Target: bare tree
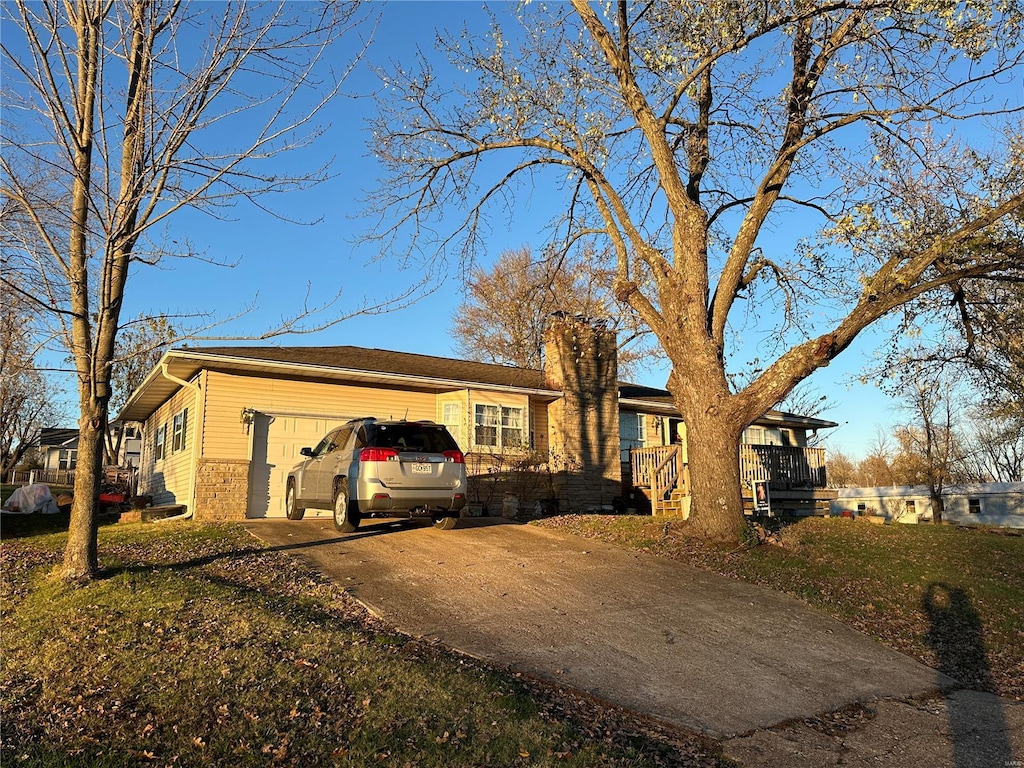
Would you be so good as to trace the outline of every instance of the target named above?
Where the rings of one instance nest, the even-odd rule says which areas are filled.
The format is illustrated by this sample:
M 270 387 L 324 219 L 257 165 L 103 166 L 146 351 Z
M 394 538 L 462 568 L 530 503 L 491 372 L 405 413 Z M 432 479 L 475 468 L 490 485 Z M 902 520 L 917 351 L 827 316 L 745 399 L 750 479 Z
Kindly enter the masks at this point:
M 567 250 L 583 235 L 603 234 L 616 253 L 616 298 L 632 307 L 654 334 L 673 368 L 667 385 L 688 426 L 692 527 L 706 537 L 736 541 L 744 526 L 737 456 L 741 431 L 814 371 L 832 361 L 865 329 L 928 293 L 946 291 L 983 277 L 1021 277 L 1021 247 L 1006 231 L 1006 218 L 1024 206 L 1024 192 L 1011 168 L 1021 163 L 1009 144 L 990 156 L 962 145 L 977 161 L 948 164 L 957 152 L 924 152 L 927 133 L 943 131 L 936 143 L 962 144 L 970 137 L 956 127 L 971 119 L 979 130 L 979 148 L 992 137 L 984 130 L 1020 114 L 1021 13 L 1016 4 L 945 0 L 912 7 L 896 0 L 866 3 L 769 2 L 749 3 L 686 0 L 600 5 L 574 0 L 569 4 L 523 4 L 515 29 L 511 18 L 494 19 L 489 36 L 439 35 L 437 44 L 454 65 L 453 75 L 436 73 L 427 59 L 385 73 L 373 146 L 388 172 L 372 204 L 385 224 L 377 234 L 388 253 L 401 241 L 470 259 L 484 247 L 483 223 L 496 206 L 513 205 L 521 192 L 542 185 L 564 193 L 553 228 L 556 246 Z M 728 374 L 739 338 L 755 338 L 774 356 L 746 386 L 734 392 Z
M 451 332 L 461 354 L 470 359 L 529 368 L 541 368 L 545 328 L 548 317 L 555 312 L 609 320 L 617 332 L 619 347 L 618 368 L 625 377 L 632 376 L 653 353 L 645 342 L 649 333 L 630 308 L 618 306 L 610 290 L 614 271 L 590 247 L 579 254 L 549 254 L 536 259 L 528 247 L 502 252 L 491 269 L 476 268 L 471 271 L 466 287 L 466 296 L 452 317 Z
M 962 461 L 965 473 L 970 474 L 970 479 L 981 482 L 989 481 L 1000 482 L 1024 482 L 1024 418 L 999 416 L 985 408 L 979 408 L 970 417 L 970 429 L 966 438 Z
M 829 487 L 836 488 L 856 487 L 860 485 L 857 466 L 851 458 L 843 450 L 830 448 L 828 454 L 829 458 L 827 478 Z
M 5 283 L 0 283 L 0 478 L 5 478 L 30 451 L 38 437 L 41 428 L 52 423 L 56 416 L 54 397 L 36 363 L 37 348 L 31 334 L 33 308 L 20 294 L 16 293 Z M 6 268 L 5 258 L 0 263 Z
M 68 579 L 88 579 L 98 570 L 96 508 L 122 311 L 132 271 L 171 256 L 199 256 L 183 236 L 175 243 L 157 242 L 171 215 L 188 208 L 221 218 L 236 202 L 260 204 L 265 195 L 303 189 L 325 178 L 327 168 L 278 161 L 282 154 L 307 147 L 323 133 L 317 117 L 338 90 L 343 73 L 330 72 L 326 58 L 354 20 L 355 4 L 190 4 L 187 0 L 33 1 L 20 0 L 2 5 L 4 102 L 0 190 L 25 213 L 24 225 L 17 233 L 19 270 L 31 274 L 38 293 L 24 294 L 51 313 L 74 362 L 80 412 L 79 460 L 63 572 Z M 38 189 L 41 170 L 46 189 Z
M 121 323 L 115 347 L 115 356 L 111 363 L 111 381 L 112 391 L 109 407 L 110 412 L 116 414 L 123 406 L 135 389 L 140 386 L 178 334 L 165 316 L 140 316 L 133 320 Z M 107 429 L 105 449 L 107 464 L 116 464 L 125 434 L 125 424 L 110 424 Z
M 896 434 L 902 448 L 900 456 L 916 466 L 914 470 L 903 468 L 904 479 L 900 482 L 907 485 L 923 484 L 928 486 L 933 509 L 933 522 L 941 524 L 943 508 L 943 488 L 954 479 L 954 465 L 959 454 L 958 431 L 951 396 L 952 384 L 948 379 L 919 376 L 907 390 L 906 407 L 913 417 L 912 423 L 897 429 Z

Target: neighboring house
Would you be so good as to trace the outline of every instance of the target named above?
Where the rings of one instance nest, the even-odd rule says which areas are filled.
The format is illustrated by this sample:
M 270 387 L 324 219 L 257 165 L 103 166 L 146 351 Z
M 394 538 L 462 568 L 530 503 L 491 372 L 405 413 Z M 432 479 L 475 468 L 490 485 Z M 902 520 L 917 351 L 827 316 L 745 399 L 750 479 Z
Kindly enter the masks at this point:
M 42 469 L 46 472 L 73 472 L 77 466 L 79 429 L 42 428 L 40 432 L 38 443 Z M 132 467 L 137 468 L 140 464 L 142 443 L 140 429 L 135 425 L 128 425 L 125 429 L 125 435 L 121 442 L 117 466 L 125 468 Z
M 983 483 L 945 486 L 942 491 L 943 506 L 942 521 L 949 523 L 1024 528 L 1024 482 L 1011 483 Z M 838 496 L 832 504 L 832 513 L 838 515 L 845 512 L 860 516 L 873 516 L 877 518 L 907 524 L 933 520 L 933 506 L 929 488 L 925 486 L 903 486 L 905 487 L 849 488 L 838 489 Z
M 41 428 L 38 442 L 40 462 L 44 471 L 73 471 L 77 464 L 79 429 Z
M 633 453 L 665 446 L 676 455 L 682 427 L 668 392 L 618 383 L 615 336 L 603 325 L 562 317 L 550 320 L 544 371 L 357 347 L 215 347 L 170 349 L 119 413 L 120 421 L 141 423 L 144 436 L 138 492 L 153 496 L 155 505 L 184 505 L 200 519 L 284 516 L 285 473 L 300 459 L 300 448 L 315 445 L 326 432 L 349 419 L 366 416 L 435 421 L 446 425 L 467 455 L 471 502 L 485 503 L 492 514 L 512 502 L 522 508 L 559 502 L 561 511 L 621 508 L 637 500 L 650 505 L 651 491 L 633 491 L 643 480 L 632 468 Z M 778 440 L 778 445 L 750 446 L 753 476 L 766 479 L 778 450 L 802 452 L 806 432 L 835 423 L 774 413 L 761 420 L 751 436 L 759 441 Z M 778 476 L 779 486 L 808 485 L 794 490 L 814 502 L 809 471 L 807 481 Z M 787 471 L 807 470 L 807 460 L 783 462 Z M 685 456 L 675 456 L 679 477 L 685 479 Z M 659 513 L 677 513 L 681 510 L 657 505 Z M 663 485 L 659 491 L 668 500 L 673 491 Z M 816 479 L 824 486 L 823 459 Z

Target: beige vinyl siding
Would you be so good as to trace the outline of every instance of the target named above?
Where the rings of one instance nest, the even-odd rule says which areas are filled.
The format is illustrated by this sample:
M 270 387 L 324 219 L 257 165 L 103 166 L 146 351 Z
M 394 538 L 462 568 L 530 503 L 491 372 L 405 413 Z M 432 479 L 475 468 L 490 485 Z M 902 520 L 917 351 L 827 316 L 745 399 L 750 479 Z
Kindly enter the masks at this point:
M 533 434 L 533 445 L 535 450 L 543 454 L 547 453 L 549 449 L 549 433 L 548 404 L 545 402 L 531 401 L 530 402 L 530 423 Z
M 288 380 L 210 372 L 207 378 L 206 407 L 204 430 L 203 456 L 221 459 L 251 459 L 251 444 L 249 431 L 242 418 L 242 410 L 249 408 L 264 414 L 297 417 L 344 419 L 366 416 L 415 420 L 436 418 L 436 398 L 432 393 L 412 392 L 404 390 Z
M 147 421 L 144 427 L 144 451 L 140 482 L 140 493 L 152 496 L 154 505 L 180 504 L 191 506 L 195 466 L 195 445 L 201 434 L 200 419 L 201 406 L 197 404 L 196 392 L 190 388 L 182 388 L 154 413 Z M 174 417 L 188 408 L 184 445 L 177 451 L 173 450 Z M 157 459 L 155 453 L 156 432 L 166 425 L 163 458 Z
M 203 457 L 211 459 L 250 461 L 247 513 L 249 517 L 284 516 L 284 494 L 288 471 L 301 460 L 300 448 L 314 446 L 331 429 L 350 419 L 369 416 L 385 419 L 435 420 L 438 400 L 433 393 L 369 386 L 291 380 L 276 378 L 209 372 L 207 378 Z

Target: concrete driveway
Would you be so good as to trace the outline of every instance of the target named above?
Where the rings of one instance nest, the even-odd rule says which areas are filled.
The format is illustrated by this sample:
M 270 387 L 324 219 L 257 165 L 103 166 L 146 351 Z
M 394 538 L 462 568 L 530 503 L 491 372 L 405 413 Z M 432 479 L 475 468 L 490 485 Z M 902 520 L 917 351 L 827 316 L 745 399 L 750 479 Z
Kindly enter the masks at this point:
M 464 519 L 452 532 L 391 521 L 367 521 L 356 534 L 338 535 L 326 515 L 300 521 L 274 520 L 246 522 L 255 536 L 304 560 L 350 592 L 376 614 L 406 633 L 438 640 L 468 654 L 546 678 L 674 724 L 721 738 L 743 734 L 842 708 L 851 703 L 912 696 L 952 685 L 949 679 L 784 595 L 664 560 L 552 530 L 489 518 Z

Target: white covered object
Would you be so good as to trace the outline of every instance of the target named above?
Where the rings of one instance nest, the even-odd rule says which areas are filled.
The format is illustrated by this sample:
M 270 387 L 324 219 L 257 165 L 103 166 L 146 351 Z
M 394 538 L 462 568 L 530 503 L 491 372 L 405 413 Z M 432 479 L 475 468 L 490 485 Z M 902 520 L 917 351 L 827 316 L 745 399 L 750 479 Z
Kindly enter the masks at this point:
M 56 514 L 60 511 L 56 502 L 52 496 L 49 488 L 46 484 L 37 483 L 17 488 L 6 501 L 3 506 L 3 512 L 18 514 L 30 514 L 38 512 L 44 514 Z

